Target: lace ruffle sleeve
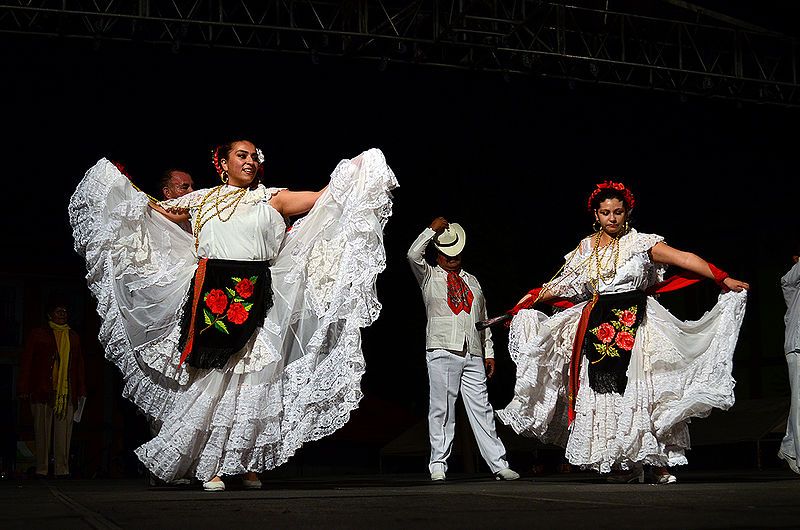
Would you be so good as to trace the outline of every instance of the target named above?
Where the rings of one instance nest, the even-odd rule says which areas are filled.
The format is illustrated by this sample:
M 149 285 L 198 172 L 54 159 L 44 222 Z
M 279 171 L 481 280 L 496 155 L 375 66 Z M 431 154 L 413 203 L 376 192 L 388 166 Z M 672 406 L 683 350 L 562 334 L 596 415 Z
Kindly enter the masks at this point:
M 172 213 L 184 213 L 193 208 L 196 208 L 202 201 L 206 194 L 210 192 L 210 189 L 199 189 L 177 198 L 160 201 L 158 204 L 166 210 Z
M 545 288 L 556 297 L 571 299 L 584 298 L 587 291 L 586 282 L 586 277 L 581 257 L 580 246 L 578 248 L 564 256 L 565 263 L 560 273 L 552 280 L 545 284 Z

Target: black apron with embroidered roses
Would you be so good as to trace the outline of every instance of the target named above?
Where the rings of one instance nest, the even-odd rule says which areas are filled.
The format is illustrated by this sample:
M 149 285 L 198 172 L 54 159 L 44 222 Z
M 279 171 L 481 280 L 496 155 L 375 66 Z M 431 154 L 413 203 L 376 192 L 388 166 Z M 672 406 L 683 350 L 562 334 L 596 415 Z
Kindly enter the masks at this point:
M 262 327 L 267 311 L 273 306 L 273 296 L 268 261 L 241 261 L 204 258 L 200 260 L 197 271 L 191 283 L 189 297 L 184 308 L 179 345 L 182 351 L 181 361 L 193 367 L 206 369 L 224 367 L 231 355 L 242 349 L 258 327 Z
M 589 386 L 597 393 L 624 393 L 627 383 L 627 371 L 636 334 L 644 316 L 646 308 L 646 293 L 638 291 L 600 295 L 596 301 L 589 317 L 583 344 L 583 353 L 590 362 L 588 369 Z

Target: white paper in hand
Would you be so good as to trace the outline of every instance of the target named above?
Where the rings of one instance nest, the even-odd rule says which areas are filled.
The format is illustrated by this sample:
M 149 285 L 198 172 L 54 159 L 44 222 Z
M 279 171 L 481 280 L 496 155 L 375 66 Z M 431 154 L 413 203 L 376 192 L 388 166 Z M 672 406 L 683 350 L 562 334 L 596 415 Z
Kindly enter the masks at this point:
M 81 396 L 78 401 L 76 409 L 73 416 L 73 421 L 77 423 L 80 422 L 84 408 L 86 400 L 86 396 Z

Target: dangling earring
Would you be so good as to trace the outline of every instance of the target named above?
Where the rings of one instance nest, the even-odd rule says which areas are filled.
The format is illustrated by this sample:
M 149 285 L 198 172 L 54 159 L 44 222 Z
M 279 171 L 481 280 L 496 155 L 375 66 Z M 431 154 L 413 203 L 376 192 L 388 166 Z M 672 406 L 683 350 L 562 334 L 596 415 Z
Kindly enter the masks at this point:
M 597 220 L 596 219 L 592 226 L 593 230 L 593 232 L 598 232 L 601 230 L 601 226 L 599 221 Z
M 624 228 L 623 234 L 627 234 L 630 230 L 630 224 L 628 219 L 625 221 L 623 229 Z
M 221 182 L 222 180 L 223 184 L 227 184 L 228 182 L 228 174 L 227 170 L 222 170 L 220 174 Z

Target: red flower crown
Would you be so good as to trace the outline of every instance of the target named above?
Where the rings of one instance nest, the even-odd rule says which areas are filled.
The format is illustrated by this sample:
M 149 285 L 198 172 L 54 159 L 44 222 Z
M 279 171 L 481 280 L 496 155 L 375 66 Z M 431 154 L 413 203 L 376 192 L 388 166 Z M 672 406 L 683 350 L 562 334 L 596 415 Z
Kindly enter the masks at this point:
M 607 180 L 603 182 L 596 184 L 596 187 L 591 194 L 587 202 L 587 209 L 591 212 L 593 211 L 592 202 L 596 196 L 604 190 L 611 189 L 621 192 L 629 209 L 633 209 L 635 202 L 634 196 L 630 190 L 621 183 Z

